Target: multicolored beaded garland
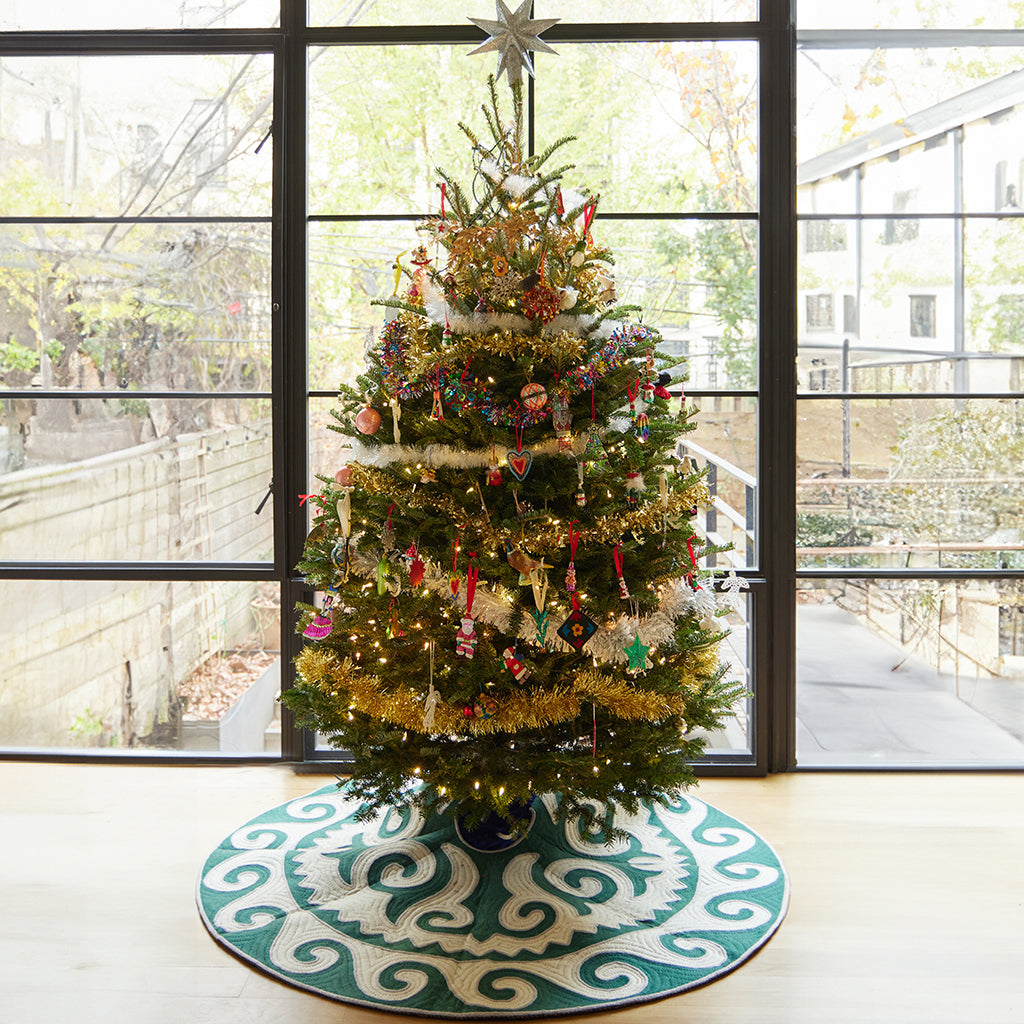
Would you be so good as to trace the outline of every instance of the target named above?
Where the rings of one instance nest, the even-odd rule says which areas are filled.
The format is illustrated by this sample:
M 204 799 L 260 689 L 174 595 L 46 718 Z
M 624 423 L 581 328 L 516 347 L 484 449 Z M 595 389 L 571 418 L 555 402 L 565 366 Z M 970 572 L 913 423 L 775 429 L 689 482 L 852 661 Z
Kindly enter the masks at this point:
M 480 413 L 493 425 L 533 425 L 546 418 L 550 407 L 546 405 L 536 409 L 523 409 L 519 403 L 505 404 L 495 403 L 487 381 L 469 372 L 468 368 L 461 373 L 441 366 L 434 372 L 418 380 L 406 379 L 404 372 L 406 325 L 397 317 L 384 325 L 380 335 L 379 356 L 385 371 L 383 385 L 385 391 L 403 401 L 420 397 L 428 391 L 436 391 L 444 404 L 453 410 L 473 409 Z M 549 388 L 553 395 L 565 400 L 591 388 L 609 373 L 629 360 L 635 349 L 655 339 L 655 334 L 644 325 L 626 324 L 616 330 L 587 364 L 572 369 Z

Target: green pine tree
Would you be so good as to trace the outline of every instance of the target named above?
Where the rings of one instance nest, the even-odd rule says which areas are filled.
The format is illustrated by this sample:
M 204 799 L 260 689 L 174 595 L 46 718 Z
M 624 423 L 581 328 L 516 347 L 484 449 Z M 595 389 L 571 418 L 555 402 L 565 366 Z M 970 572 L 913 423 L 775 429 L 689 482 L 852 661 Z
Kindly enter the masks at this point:
M 414 801 L 425 810 L 444 808 L 471 827 L 496 814 L 512 830 L 522 827 L 516 813 L 535 793 L 558 792 L 562 814 L 609 833 L 610 807 L 666 798 L 695 781 L 690 762 L 703 750 L 693 731 L 717 728 L 742 692 L 718 661 L 719 626 L 712 582 L 696 561 L 710 550 L 693 533 L 692 512 L 708 495 L 700 475 L 672 460 L 676 439 L 693 425 L 667 390 L 675 363 L 658 352 L 659 333 L 634 318 L 639 310 L 615 304 L 611 253 L 591 238 L 597 197 L 561 186 L 567 167 L 550 167 L 565 138 L 535 157 L 524 152 L 522 87 L 512 86 L 512 120 L 504 121 L 492 78 L 484 138 L 460 124 L 472 147 L 474 175 L 465 185 L 440 168 L 442 213 L 423 224 L 424 241 L 408 263 L 397 263 L 392 312 L 359 380 L 342 395 L 334 427 L 352 438 L 353 460 L 332 479 L 322 477 L 317 516 L 298 569 L 325 597 L 317 607 L 303 606 L 299 628 L 311 639 L 297 660 L 298 683 L 281 697 L 305 727 L 316 729 L 355 756 L 354 793 L 366 801 L 365 813 Z

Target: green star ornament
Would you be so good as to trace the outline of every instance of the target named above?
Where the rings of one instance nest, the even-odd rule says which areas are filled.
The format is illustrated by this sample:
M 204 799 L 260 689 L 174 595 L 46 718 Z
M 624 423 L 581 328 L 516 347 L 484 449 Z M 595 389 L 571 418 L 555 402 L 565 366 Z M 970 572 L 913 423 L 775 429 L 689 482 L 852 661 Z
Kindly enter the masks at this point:
M 629 661 L 627 670 L 630 672 L 642 672 L 646 670 L 647 655 L 650 649 L 650 647 L 642 643 L 639 631 L 630 645 L 626 646 L 623 650 L 627 654 Z
M 555 50 L 541 40 L 539 35 L 557 23 L 560 19 L 530 19 L 531 0 L 524 0 L 513 14 L 502 0 L 496 0 L 496 20 L 469 17 L 470 21 L 487 33 L 489 37 L 482 45 L 471 51 L 470 55 L 492 51 L 500 51 L 501 55 L 496 78 L 500 78 L 503 71 L 507 73 L 509 84 L 521 83 L 523 67 L 531 77 L 535 75 L 528 51 L 540 51 L 555 54 Z

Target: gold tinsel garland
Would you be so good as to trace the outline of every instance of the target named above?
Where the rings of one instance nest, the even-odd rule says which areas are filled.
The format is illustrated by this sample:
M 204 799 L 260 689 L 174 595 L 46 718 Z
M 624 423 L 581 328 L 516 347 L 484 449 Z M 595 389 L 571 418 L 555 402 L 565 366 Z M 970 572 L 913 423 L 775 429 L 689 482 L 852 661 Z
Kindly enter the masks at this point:
M 454 523 L 476 534 L 486 545 L 503 549 L 506 543 L 520 541 L 521 524 L 511 527 L 493 527 L 485 512 L 470 513 L 442 493 L 432 493 L 428 486 L 412 491 L 381 470 L 351 462 L 351 482 L 371 493 L 406 503 L 410 507 L 428 509 L 444 514 Z M 580 542 L 585 545 L 610 543 L 631 532 L 648 533 L 660 530 L 665 515 L 672 517 L 681 512 L 710 502 L 710 494 L 704 481 L 698 481 L 683 489 L 669 495 L 666 509 L 658 499 L 643 503 L 639 508 L 598 517 L 593 525 L 579 527 Z M 562 549 L 568 542 L 564 524 L 553 522 L 549 524 L 532 523 L 530 529 L 529 551 L 539 555 Z
M 305 682 L 330 697 L 338 699 L 343 711 L 360 712 L 407 730 L 440 735 L 482 735 L 498 732 L 514 733 L 577 719 L 585 703 L 591 703 L 620 719 L 655 722 L 673 717 L 683 718 L 688 698 L 683 693 L 666 694 L 640 689 L 590 668 L 576 674 L 572 682 L 547 688 L 527 687 L 498 695 L 495 715 L 485 719 L 466 716 L 462 708 L 439 701 L 434 711 L 434 724 L 429 730 L 424 727 L 426 691 L 408 685 L 388 686 L 377 676 L 360 669 L 348 658 L 341 660 L 334 654 L 315 647 L 306 647 L 295 660 L 300 675 Z M 688 659 L 685 685 L 696 686 L 699 677 L 713 671 L 717 659 L 712 650 Z

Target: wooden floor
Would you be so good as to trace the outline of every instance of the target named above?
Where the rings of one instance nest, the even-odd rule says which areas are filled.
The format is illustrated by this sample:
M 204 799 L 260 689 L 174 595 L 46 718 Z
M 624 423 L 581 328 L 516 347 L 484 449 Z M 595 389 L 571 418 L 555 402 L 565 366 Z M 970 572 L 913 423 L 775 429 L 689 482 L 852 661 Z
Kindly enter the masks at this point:
M 680 996 L 583 1019 L 594 1024 L 836 1024 L 842 1022 L 881 1024 L 989 1024 L 1024 1021 L 1024 775 L 800 774 L 763 779 L 704 780 L 699 796 L 755 828 L 777 849 L 791 876 L 792 896 L 788 917 L 766 947 L 751 961 L 710 985 Z M 52 765 L 0 762 L 0 1021 L 4 1024 L 394 1024 L 415 1019 L 349 1007 L 283 985 L 242 964 L 207 936 L 194 906 L 197 869 L 226 833 L 267 808 L 326 784 L 324 777 L 295 775 L 284 766 L 204 768 Z

